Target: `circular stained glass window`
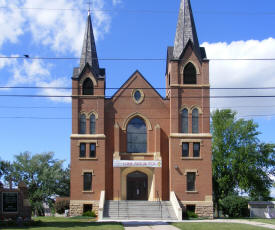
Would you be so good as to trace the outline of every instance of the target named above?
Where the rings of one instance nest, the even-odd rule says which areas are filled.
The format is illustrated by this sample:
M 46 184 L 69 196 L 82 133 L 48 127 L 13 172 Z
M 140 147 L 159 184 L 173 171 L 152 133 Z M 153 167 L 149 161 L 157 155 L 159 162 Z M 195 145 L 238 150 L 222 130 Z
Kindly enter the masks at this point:
M 135 90 L 134 97 L 136 101 L 139 101 L 141 97 L 141 94 L 139 90 L 137 90 L 136 92 Z

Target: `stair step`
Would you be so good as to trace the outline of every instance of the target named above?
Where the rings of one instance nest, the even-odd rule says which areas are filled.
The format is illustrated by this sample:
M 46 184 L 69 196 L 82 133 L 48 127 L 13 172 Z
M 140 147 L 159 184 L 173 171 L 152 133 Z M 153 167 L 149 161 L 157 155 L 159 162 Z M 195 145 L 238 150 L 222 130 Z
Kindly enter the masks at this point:
M 156 201 L 111 201 L 107 200 L 105 202 L 103 215 L 105 219 L 123 219 L 148 220 L 152 219 L 153 220 L 158 219 L 175 220 L 177 219 L 170 201 L 160 201 L 162 202 Z

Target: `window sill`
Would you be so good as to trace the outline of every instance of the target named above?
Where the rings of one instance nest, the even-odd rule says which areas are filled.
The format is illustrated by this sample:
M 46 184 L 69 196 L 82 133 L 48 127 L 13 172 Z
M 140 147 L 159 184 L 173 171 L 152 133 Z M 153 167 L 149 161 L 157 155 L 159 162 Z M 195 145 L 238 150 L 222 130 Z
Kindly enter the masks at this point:
M 79 157 L 79 160 L 88 161 L 96 161 L 99 159 L 97 158 L 85 158 Z
M 203 160 L 203 158 L 201 157 L 183 157 L 180 159 L 185 160 Z
M 186 191 L 186 193 L 193 194 L 198 194 L 198 191 Z
M 94 194 L 94 191 L 82 191 L 82 193 L 90 193 Z

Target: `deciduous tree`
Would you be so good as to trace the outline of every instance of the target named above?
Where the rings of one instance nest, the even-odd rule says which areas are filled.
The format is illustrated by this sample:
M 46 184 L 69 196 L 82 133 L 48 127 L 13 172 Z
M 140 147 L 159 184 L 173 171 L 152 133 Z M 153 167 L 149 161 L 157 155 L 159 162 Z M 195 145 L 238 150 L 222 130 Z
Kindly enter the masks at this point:
M 212 113 L 211 131 L 213 136 L 212 144 L 213 160 L 213 179 L 214 201 L 218 206 L 220 200 L 229 195 L 236 194 L 242 192 L 246 193 L 254 200 L 270 200 L 270 194 L 269 190 L 272 186 L 272 182 L 271 175 L 274 175 L 275 170 L 275 144 L 261 143 L 258 138 L 259 133 L 257 124 L 252 120 L 236 119 L 236 113 L 229 110 L 217 110 Z
M 36 154 L 32 156 L 29 152 L 25 152 L 15 156 L 15 160 L 12 165 L 11 176 L 15 183 L 19 183 L 20 181 L 24 181 L 27 185 L 29 189 L 29 198 L 34 211 L 39 215 L 43 215 L 43 202 L 51 203 L 54 195 L 69 196 L 70 171 L 68 168 L 64 170 L 62 167 L 64 161 L 55 159 L 53 153 L 48 153 Z

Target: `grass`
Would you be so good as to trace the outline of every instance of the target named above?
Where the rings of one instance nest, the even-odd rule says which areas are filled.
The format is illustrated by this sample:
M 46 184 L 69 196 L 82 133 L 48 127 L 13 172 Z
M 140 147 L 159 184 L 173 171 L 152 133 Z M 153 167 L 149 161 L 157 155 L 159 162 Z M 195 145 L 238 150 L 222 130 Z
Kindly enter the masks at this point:
M 119 230 L 124 229 L 122 225 L 119 223 L 97 223 L 94 218 L 80 217 L 69 218 L 55 217 L 39 217 L 33 219 L 39 223 L 40 220 L 41 222 L 38 226 L 26 227 L 17 227 L 13 226 L 7 227 L 1 227 L 0 225 L 0 229 L 7 230 L 27 229 L 32 230 L 61 230 L 63 229 L 70 230 Z
M 189 223 L 183 222 L 185 223 L 173 223 L 173 225 L 183 230 L 233 230 L 231 229 L 238 230 L 266 230 L 266 228 L 259 227 L 243 224 L 225 223 Z

